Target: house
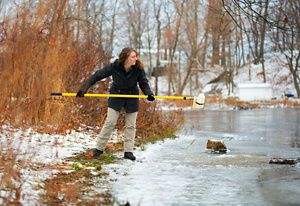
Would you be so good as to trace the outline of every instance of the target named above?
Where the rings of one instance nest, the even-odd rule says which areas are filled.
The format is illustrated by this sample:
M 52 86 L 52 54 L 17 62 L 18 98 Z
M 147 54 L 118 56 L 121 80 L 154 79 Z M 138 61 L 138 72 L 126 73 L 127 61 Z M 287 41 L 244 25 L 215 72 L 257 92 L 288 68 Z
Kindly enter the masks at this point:
M 156 66 L 157 54 L 159 52 L 160 59 L 159 60 L 158 76 L 164 75 L 166 71 L 166 66 L 171 63 L 170 54 L 170 50 L 166 49 L 160 49 L 159 51 L 155 49 L 150 49 L 152 50 L 146 49 L 140 49 L 139 51 L 139 55 L 142 60 L 143 60 L 145 67 L 145 69 L 147 73 L 150 72 L 152 73 L 152 76 L 154 76 L 155 66 Z M 178 51 L 177 50 L 174 54 L 173 62 L 172 62 L 174 67 L 180 67 L 180 63 L 181 65 L 183 62 L 183 60 L 181 60 L 181 56 L 182 54 Z M 152 67 L 150 70 L 150 65 L 152 65 Z M 151 59 L 151 64 L 150 62 Z
M 237 86 L 237 90 L 236 90 L 238 98 L 241 100 L 247 101 L 264 100 L 268 100 L 272 99 L 273 94 L 271 85 L 267 83 L 239 83 Z

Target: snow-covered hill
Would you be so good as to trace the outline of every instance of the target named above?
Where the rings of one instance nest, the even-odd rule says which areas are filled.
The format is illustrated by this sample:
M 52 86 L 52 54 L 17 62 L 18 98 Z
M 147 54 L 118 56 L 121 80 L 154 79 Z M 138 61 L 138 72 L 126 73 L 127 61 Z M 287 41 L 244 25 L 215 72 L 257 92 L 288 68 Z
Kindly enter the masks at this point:
M 293 82 L 293 79 L 288 67 L 286 60 L 284 56 L 277 53 L 270 53 L 265 55 L 266 61 L 265 60 L 266 83 L 272 84 L 273 92 L 273 97 L 278 98 L 283 98 L 284 94 L 291 93 L 296 95 L 296 93 Z M 251 64 L 250 65 L 246 65 L 240 69 L 239 68 L 238 74 L 234 76 L 234 84 L 243 83 L 263 83 L 262 68 L 261 64 L 257 65 Z M 249 67 L 251 71 L 251 78 L 249 78 Z
M 290 71 L 287 65 L 287 62 L 284 56 L 278 53 L 270 53 L 265 55 L 265 59 L 266 83 L 271 84 L 273 91 L 273 97 L 277 99 L 284 97 L 284 94 L 292 94 L 296 96 L 296 91 L 294 87 L 293 79 Z M 215 92 L 217 89 L 224 98 L 228 97 L 228 89 L 224 81 L 220 81 L 216 83 L 209 84 L 210 81 L 213 80 L 223 73 L 225 69 L 219 66 L 205 68 L 206 72 L 199 73 L 199 84 L 203 86 L 200 88 L 191 87 L 190 84 L 187 85 L 183 93 L 183 95 L 197 96 L 200 92 L 209 93 Z M 252 63 L 244 66 L 238 69 L 238 72 L 234 71 L 234 92 L 229 95 L 232 96 L 236 96 L 236 88 L 237 84 L 242 83 L 263 83 L 262 68 L 261 64 L 256 65 Z M 158 82 L 158 90 L 160 95 L 167 94 L 168 86 L 167 76 L 160 76 Z M 150 83 L 153 89 L 155 88 L 155 78 L 150 79 Z M 250 75 L 248 74 L 250 69 Z

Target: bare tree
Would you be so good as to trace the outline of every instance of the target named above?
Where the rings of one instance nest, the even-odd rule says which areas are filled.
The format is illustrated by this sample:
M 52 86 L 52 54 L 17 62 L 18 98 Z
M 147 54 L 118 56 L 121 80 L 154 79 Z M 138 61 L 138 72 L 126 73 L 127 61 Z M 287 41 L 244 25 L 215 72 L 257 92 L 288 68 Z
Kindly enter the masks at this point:
M 281 11 L 276 10 L 283 13 L 284 18 L 279 20 L 278 24 L 283 23 L 286 30 L 281 30 L 280 35 L 283 37 L 281 41 L 278 42 L 279 49 L 286 59 L 288 64 L 288 67 L 291 73 L 293 78 L 294 84 L 298 97 L 300 97 L 300 86 L 299 88 L 300 78 L 299 68 L 300 62 L 300 1 L 286 0 L 279 3 L 279 7 Z
M 172 0 L 173 4 L 175 11 L 175 13 L 172 9 L 170 12 L 169 4 L 165 9 L 165 13 L 168 19 L 167 27 L 164 34 L 164 43 L 166 50 L 167 48 L 168 62 L 167 68 L 168 74 L 168 95 L 172 94 L 171 93 L 171 87 L 174 93 L 175 91 L 174 78 L 174 74 L 176 73 L 175 69 L 179 67 L 176 64 L 174 67 L 174 63 L 175 53 L 176 53 L 180 35 L 180 30 L 182 22 L 183 10 L 185 1 Z M 178 58 L 177 60 L 177 64 L 178 64 Z
M 0 16 L 2 13 L 2 11 L 4 7 L 4 3 L 3 0 L 0 0 Z
M 180 87 L 177 93 L 181 95 L 191 77 L 193 67 L 197 61 L 194 61 L 199 58 L 199 54 L 202 47 L 205 35 L 204 33 L 200 34 L 200 30 L 204 31 L 199 22 L 203 21 L 203 19 L 201 20 L 199 16 L 199 12 L 200 8 L 201 5 L 199 0 L 191 0 L 193 1 L 189 1 L 185 2 L 184 6 L 183 21 L 184 32 L 186 36 L 181 39 L 181 45 L 180 45 L 186 54 L 187 56 L 187 62 L 185 68 L 185 75 Z
M 254 63 L 256 64 L 261 63 L 263 71 L 262 71 L 264 82 L 266 82 L 264 59 L 265 38 L 266 36 L 267 26 L 275 26 L 274 21 L 270 19 L 268 11 L 269 7 L 269 0 L 258 0 L 254 1 L 248 0 L 239 1 L 235 0 L 229 1 L 222 0 L 223 6 L 226 12 L 230 15 L 232 19 L 240 29 L 242 29 L 246 32 L 251 31 L 251 36 L 248 32 L 247 36 L 249 44 L 254 43 L 254 47 L 250 47 L 252 52 L 252 56 L 254 57 Z M 245 29 L 245 25 L 240 20 L 242 16 L 246 17 L 249 23 L 249 29 Z M 252 40 L 249 39 L 252 37 Z M 235 10 L 232 8 L 236 8 Z
M 104 39 L 104 33 L 103 35 L 104 31 L 104 24 L 106 16 L 104 15 L 105 13 L 105 0 L 102 0 L 99 7 L 97 14 L 98 13 L 97 15 L 95 12 L 95 19 L 97 19 L 97 21 L 95 21 L 95 25 L 98 25 L 96 26 L 97 28 L 97 32 L 100 46 L 103 47 Z
M 127 14 L 128 12 L 127 20 L 130 28 L 129 32 L 129 36 L 132 47 L 136 48 L 139 52 L 142 47 L 142 36 L 144 31 L 145 25 L 144 10 L 145 5 L 143 1 L 141 0 L 133 0 L 129 1 L 126 1 L 127 5 Z
M 151 15 L 150 7 L 152 3 L 149 0 L 147 3 L 146 11 L 145 9 L 146 17 L 146 46 L 148 53 L 147 51 L 148 67 L 148 78 L 151 79 L 152 77 L 152 71 L 153 67 L 152 62 L 152 52 L 153 44 L 155 36 L 155 31 L 154 33 L 155 26 L 151 21 L 153 17 Z
M 283 53 L 287 60 L 289 68 L 293 77 L 295 89 L 296 89 L 298 97 L 300 96 L 299 85 L 299 55 L 299 30 L 300 26 L 299 21 L 300 18 L 299 13 L 300 8 L 299 1 L 287 0 L 280 1 L 260 0 L 244 0 L 240 1 L 234 0 L 228 1 L 222 0 L 223 7 L 230 16 L 237 26 L 241 28 L 246 34 L 249 44 L 250 49 L 254 58 L 254 63 L 262 62 L 264 82 L 266 82 L 264 67 L 264 48 L 267 29 L 272 29 L 276 36 L 272 35 L 275 42 L 275 48 L 280 50 Z M 237 19 L 242 16 L 247 19 L 249 27 L 248 28 Z M 238 7 L 239 14 L 232 9 L 232 3 Z M 254 47 L 251 46 L 252 39 L 254 43 Z M 271 4 L 272 14 L 269 11 Z
M 258 60 L 259 59 L 261 61 L 262 65 L 263 73 L 263 79 L 265 84 L 266 80 L 265 67 L 264 52 L 265 44 L 266 28 L 267 22 L 265 21 L 263 21 L 260 33 L 261 34 L 260 39 L 260 47 L 259 51 L 260 51 Z M 268 16 L 269 0 L 266 0 L 265 2 L 263 14 L 264 19 L 266 19 Z
M 212 58 L 211 65 L 219 65 L 220 55 L 220 36 L 221 38 L 220 29 L 220 25 L 222 17 L 222 5 L 220 1 L 209 0 L 208 3 L 208 9 L 206 21 L 207 21 L 207 32 L 211 35 L 212 49 Z
M 157 2 L 158 1 L 154 0 L 153 3 L 154 12 L 156 24 L 156 33 L 157 47 L 156 62 L 155 79 L 155 93 L 157 96 L 158 92 L 158 69 L 160 65 L 160 57 L 161 39 L 161 27 L 162 29 L 161 22 L 161 15 L 162 3 L 161 1 Z
M 114 46 L 113 48 L 115 35 L 116 23 L 116 18 L 118 6 L 119 6 L 118 3 L 119 0 L 115 0 L 114 3 L 114 5 L 111 17 L 111 28 L 109 36 L 109 53 L 111 56 Z

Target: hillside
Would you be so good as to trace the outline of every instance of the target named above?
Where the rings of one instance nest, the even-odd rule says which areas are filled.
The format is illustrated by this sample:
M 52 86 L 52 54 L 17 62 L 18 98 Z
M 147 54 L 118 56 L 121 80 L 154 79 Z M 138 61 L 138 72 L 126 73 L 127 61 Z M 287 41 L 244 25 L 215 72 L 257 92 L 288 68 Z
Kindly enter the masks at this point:
M 293 82 L 292 76 L 288 68 L 286 60 L 284 56 L 277 53 L 269 53 L 265 55 L 266 59 L 265 63 L 266 75 L 266 83 L 272 84 L 273 92 L 273 98 L 280 99 L 284 97 L 284 94 L 291 94 L 296 95 L 296 93 Z M 219 94 L 224 98 L 228 97 L 228 89 L 225 83 L 225 77 L 218 78 L 223 74 L 224 70 L 221 66 L 216 66 L 214 67 L 208 67 L 205 72 L 200 73 L 199 78 L 199 82 L 202 87 L 198 89 L 194 88 L 190 88 L 189 84 L 185 89 L 183 95 L 188 95 L 195 96 L 201 92 L 208 94 Z M 238 83 L 263 83 L 262 68 L 261 64 L 256 65 L 252 63 L 250 65 L 248 64 L 238 69 L 238 72 L 234 71 L 234 92 L 229 95 L 231 96 L 235 96 L 236 87 Z M 160 94 L 167 94 L 167 81 L 166 76 L 162 77 L 159 77 L 159 90 Z M 151 84 L 154 89 L 154 78 L 151 78 Z M 249 78 L 249 69 L 251 74 Z M 209 83 L 213 81 L 215 83 Z

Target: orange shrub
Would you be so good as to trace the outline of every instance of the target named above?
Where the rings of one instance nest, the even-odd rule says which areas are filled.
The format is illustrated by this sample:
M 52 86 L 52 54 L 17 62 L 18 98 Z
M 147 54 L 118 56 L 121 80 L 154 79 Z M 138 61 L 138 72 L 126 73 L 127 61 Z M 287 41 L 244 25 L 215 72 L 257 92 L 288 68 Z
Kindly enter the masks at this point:
M 50 97 L 50 92 L 76 92 L 81 84 L 81 80 L 86 79 L 96 67 L 104 64 L 108 59 L 96 34 L 91 34 L 92 30 L 87 30 L 84 25 L 75 29 L 72 20 L 70 11 L 66 8 L 65 1 L 57 1 L 59 5 L 50 0 L 46 1 L 36 1 L 32 8 L 25 4 L 16 8 L 16 17 L 6 21 L 1 25 L 6 32 L 5 39 L 0 42 L 0 62 L 1 66 L 0 75 L 0 85 L 3 95 L 0 99 L 0 123 L 8 122 L 16 126 L 34 126 L 47 132 L 62 132 L 68 129 L 77 128 L 83 124 L 91 127 L 102 126 L 107 110 L 107 99 L 87 98 L 80 99 L 72 98 L 56 98 Z M 142 104 L 138 122 L 139 128 L 138 133 L 145 133 L 149 127 L 150 133 L 161 134 L 164 129 L 172 131 L 181 124 L 169 124 L 171 118 L 175 118 L 164 114 L 155 104 Z M 90 92 L 107 93 L 108 81 L 97 84 Z M 76 34 L 80 31 L 80 37 Z

